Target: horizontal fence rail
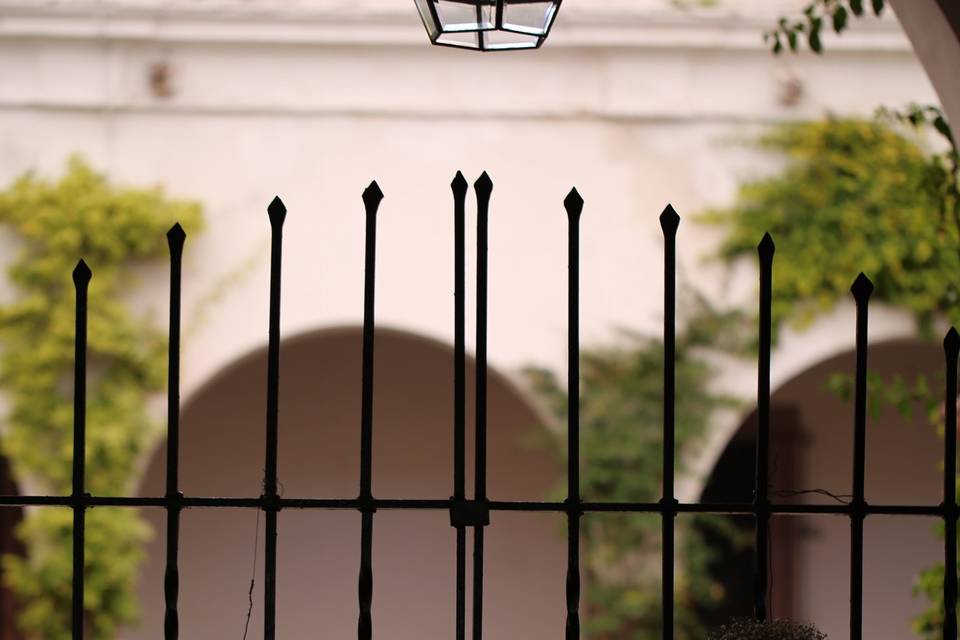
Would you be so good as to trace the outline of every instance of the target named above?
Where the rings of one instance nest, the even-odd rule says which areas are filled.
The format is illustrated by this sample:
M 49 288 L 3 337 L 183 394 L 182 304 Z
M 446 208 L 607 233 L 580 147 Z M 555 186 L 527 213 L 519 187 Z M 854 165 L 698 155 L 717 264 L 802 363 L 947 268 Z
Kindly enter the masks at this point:
M 675 519 L 678 514 L 751 515 L 755 520 L 754 616 L 763 621 L 769 614 L 768 554 L 770 517 L 777 514 L 846 516 L 850 522 L 850 640 L 862 640 L 864 520 L 871 515 L 936 517 L 945 522 L 944 640 L 957 640 L 957 503 L 956 486 L 957 370 L 960 334 L 952 327 L 943 341 L 946 368 L 943 502 L 937 505 L 877 505 L 866 502 L 865 483 L 868 329 L 868 307 L 874 284 L 861 273 L 850 288 L 856 304 L 856 360 L 853 435 L 853 499 L 847 504 L 774 504 L 769 501 L 769 465 L 772 277 L 775 246 L 769 233 L 759 241 L 759 336 L 755 489 L 752 503 L 678 503 L 675 492 L 675 427 L 676 389 L 676 242 L 681 217 L 669 205 L 659 218 L 664 236 L 664 274 L 663 488 L 660 502 L 585 502 L 580 494 L 579 317 L 579 224 L 585 201 L 574 188 L 564 201 L 568 223 L 568 489 L 565 501 L 502 501 L 489 499 L 486 493 L 488 249 L 489 206 L 493 184 L 486 172 L 473 184 L 477 205 L 476 288 L 476 419 L 473 499 L 466 497 L 465 211 L 469 184 L 459 171 L 451 184 L 454 203 L 454 409 L 453 494 L 450 499 L 377 499 L 372 492 L 372 466 L 377 212 L 384 195 L 375 181 L 363 193 L 365 235 L 360 438 L 359 497 L 333 499 L 283 498 L 278 491 L 281 259 L 286 208 L 278 197 L 268 207 L 271 236 L 267 382 L 263 492 L 259 497 L 186 497 L 178 490 L 179 462 L 181 265 L 186 235 L 178 223 L 167 234 L 170 256 L 168 403 L 166 490 L 164 497 L 109 497 L 89 495 L 85 490 L 87 326 L 87 289 L 93 273 L 82 259 L 74 270 L 76 310 L 72 492 L 69 496 L 0 496 L 0 507 L 63 506 L 73 510 L 72 638 L 84 638 L 84 551 L 86 510 L 95 507 L 163 507 L 167 515 L 163 639 L 179 638 L 178 602 L 179 584 L 178 552 L 180 514 L 185 508 L 251 508 L 265 512 L 264 597 L 264 640 L 276 637 L 277 514 L 284 509 L 357 510 L 361 515 L 357 634 L 360 640 L 373 638 L 373 523 L 377 510 L 446 510 L 455 533 L 456 583 L 455 639 L 466 639 L 466 555 L 468 530 L 473 535 L 472 639 L 481 640 L 483 627 L 484 532 L 492 511 L 563 513 L 567 520 L 566 639 L 580 638 L 580 534 L 582 517 L 598 513 L 659 513 L 662 524 L 662 639 L 673 639 L 674 601 Z

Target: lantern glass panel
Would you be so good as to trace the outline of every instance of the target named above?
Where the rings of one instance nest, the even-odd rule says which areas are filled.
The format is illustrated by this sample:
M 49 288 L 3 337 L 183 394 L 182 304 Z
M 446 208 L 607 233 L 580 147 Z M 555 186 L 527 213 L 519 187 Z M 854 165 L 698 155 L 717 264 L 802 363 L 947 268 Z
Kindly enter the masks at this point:
M 485 48 L 491 50 L 536 48 L 539 44 L 540 37 L 535 35 L 498 30 L 487 32 L 483 34 Z
M 469 32 L 458 32 L 442 33 L 436 40 L 437 44 L 445 45 L 463 48 L 475 49 L 479 49 L 479 32 L 475 31 Z
M 436 8 L 443 32 L 455 32 L 472 31 L 493 29 L 495 25 L 495 0 L 436 0 Z
M 435 22 L 431 13 L 429 0 L 415 0 L 419 12 L 424 26 L 427 31 L 431 41 L 435 40 L 439 33 L 438 26 Z
M 509 30 L 536 35 L 545 35 L 550 27 L 556 12 L 558 2 L 552 1 L 507 1 L 504 7 L 503 28 Z

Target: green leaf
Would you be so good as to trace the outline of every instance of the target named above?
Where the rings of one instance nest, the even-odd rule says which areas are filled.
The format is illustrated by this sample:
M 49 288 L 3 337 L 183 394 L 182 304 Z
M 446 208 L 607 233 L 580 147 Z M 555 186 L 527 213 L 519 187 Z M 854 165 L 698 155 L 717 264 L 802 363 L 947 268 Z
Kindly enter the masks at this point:
M 863 15 L 864 11 L 863 0 L 850 0 L 850 9 L 855 16 L 859 17 Z
M 798 36 L 796 30 L 790 30 L 786 32 L 790 50 L 793 52 L 797 52 L 798 48 Z
M 818 54 L 822 52 L 822 44 L 820 36 L 820 28 L 816 27 L 811 29 L 808 35 L 808 42 L 810 49 L 814 52 Z
M 832 14 L 832 22 L 835 33 L 841 33 L 847 27 L 848 14 L 847 9 L 839 4 Z
M 883 11 L 885 7 L 885 0 L 872 0 L 872 5 L 875 16 L 880 16 Z
M 953 139 L 952 131 L 944 116 L 939 114 L 933 121 L 933 125 L 937 132 L 941 134 L 945 138 L 951 142 Z

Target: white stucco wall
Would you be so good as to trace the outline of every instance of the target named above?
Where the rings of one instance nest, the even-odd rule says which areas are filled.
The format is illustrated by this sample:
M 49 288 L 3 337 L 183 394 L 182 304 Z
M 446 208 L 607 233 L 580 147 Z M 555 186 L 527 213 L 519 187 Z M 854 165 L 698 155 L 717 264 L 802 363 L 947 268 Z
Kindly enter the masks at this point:
M 185 389 L 188 394 L 219 369 L 265 341 L 268 226 L 263 208 L 276 193 L 288 204 L 282 327 L 286 334 L 361 321 L 362 217 L 360 194 L 370 179 L 377 178 L 386 194 L 380 213 L 377 321 L 448 341 L 452 338 L 452 220 L 449 181 L 459 168 L 472 180 L 486 168 L 495 181 L 491 227 L 490 351 L 492 363 L 509 370 L 532 361 L 562 368 L 565 358 L 565 222 L 561 201 L 574 184 L 584 196 L 582 324 L 585 343 L 606 339 L 617 325 L 657 332 L 662 301 L 658 213 L 670 201 L 684 215 L 731 199 L 739 181 L 764 169 L 765 159 L 745 143 L 766 123 L 835 113 L 868 115 L 877 105 L 936 99 L 905 38 L 894 22 L 866 23 L 832 46 L 831 56 L 771 58 L 760 41 L 760 31 L 797 2 L 729 2 L 720 9 L 682 13 L 655 2 L 567 3 L 546 48 L 536 52 L 481 55 L 426 46 L 416 12 L 400 3 L 311 1 L 292 5 L 275 2 L 0 2 L 0 181 L 6 182 L 30 167 L 54 175 L 70 152 L 80 152 L 121 183 L 161 183 L 173 194 L 205 202 L 209 229 L 187 243 Z M 702 262 L 717 235 L 686 220 L 679 241 L 682 275 L 721 300 L 750 299 L 753 274 L 747 267 L 732 278 Z M 174 96 L 162 100 L 149 93 L 148 66 L 161 61 L 171 64 Z M 775 362 L 775 375 L 816 361 L 808 345 L 791 354 L 789 341 Z M 165 307 L 163 274 L 147 275 L 138 306 Z M 801 78 L 805 91 L 798 105 L 781 105 L 778 96 L 783 77 Z M 822 334 L 851 345 L 852 331 L 842 313 Z

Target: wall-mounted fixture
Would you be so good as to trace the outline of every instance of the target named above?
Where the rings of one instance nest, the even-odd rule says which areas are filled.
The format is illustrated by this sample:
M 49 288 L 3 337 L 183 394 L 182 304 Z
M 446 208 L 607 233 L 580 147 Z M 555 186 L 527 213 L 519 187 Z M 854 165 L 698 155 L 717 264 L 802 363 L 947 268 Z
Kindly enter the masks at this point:
M 549 33 L 563 0 L 415 0 L 426 30 L 433 44 L 486 51 L 501 50 L 534 49 L 542 45 Z

